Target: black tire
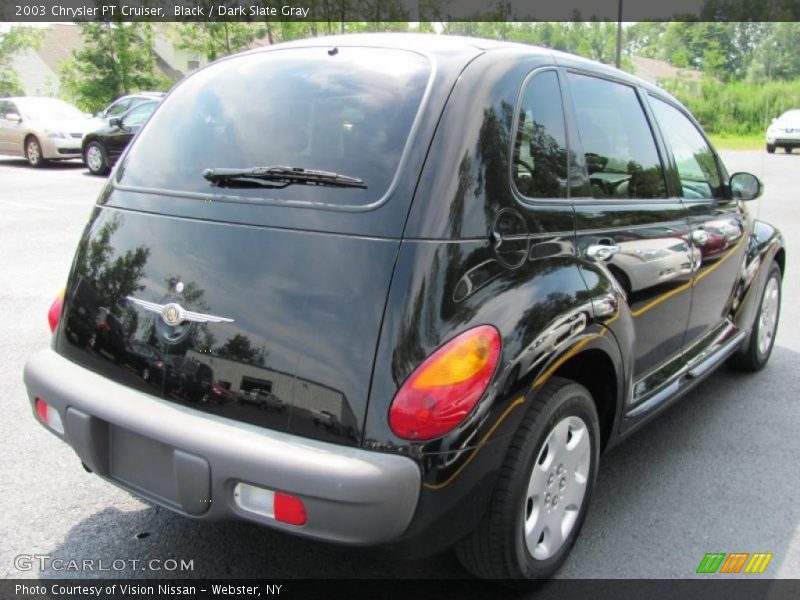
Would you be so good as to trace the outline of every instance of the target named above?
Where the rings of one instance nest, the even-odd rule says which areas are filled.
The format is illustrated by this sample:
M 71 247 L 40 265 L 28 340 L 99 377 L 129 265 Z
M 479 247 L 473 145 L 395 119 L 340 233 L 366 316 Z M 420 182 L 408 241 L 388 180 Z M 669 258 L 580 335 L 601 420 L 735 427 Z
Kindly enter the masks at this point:
M 25 138 L 25 156 L 29 165 L 34 168 L 40 168 L 45 165 L 47 161 L 43 156 L 41 145 L 37 137 L 32 135 Z
M 102 176 L 107 175 L 110 170 L 107 153 L 104 145 L 96 141 L 92 141 L 86 147 L 83 158 L 88 169 L 93 175 Z
M 456 546 L 456 554 L 464 567 L 478 577 L 494 580 L 502 580 L 511 587 L 527 588 L 536 585 L 537 581 L 553 574 L 565 560 L 581 529 L 591 498 L 596 477 L 599 457 L 600 434 L 596 407 L 590 393 L 584 386 L 560 377 L 553 377 L 540 391 L 531 404 L 519 428 L 511 442 L 491 498 L 489 509 L 474 532 Z M 589 463 L 585 491 L 572 528 L 559 548 L 549 557 L 541 560 L 533 557 L 524 538 L 524 522 L 533 506 L 526 497 L 529 480 L 536 461 L 547 454 L 544 447 L 549 435 L 557 425 L 569 417 L 577 417 L 585 423 L 589 438 Z
M 785 147 L 784 149 L 785 153 L 790 154 L 792 153 L 794 148 L 792 147 Z
M 774 144 L 767 144 L 766 147 L 767 152 L 771 154 L 772 154 L 775 152 L 776 148 Z
M 773 262 L 770 266 L 769 272 L 759 302 L 759 306 L 749 335 L 738 352 L 732 356 L 729 362 L 734 368 L 745 371 L 754 372 L 763 369 L 769 359 L 773 348 L 779 321 L 782 294 L 781 290 L 782 276 L 779 266 Z M 775 312 L 773 333 L 766 348 L 760 348 L 759 340 L 762 326 L 762 313 L 764 309 L 765 297 L 770 290 L 770 283 L 773 279 L 777 285 L 777 308 Z

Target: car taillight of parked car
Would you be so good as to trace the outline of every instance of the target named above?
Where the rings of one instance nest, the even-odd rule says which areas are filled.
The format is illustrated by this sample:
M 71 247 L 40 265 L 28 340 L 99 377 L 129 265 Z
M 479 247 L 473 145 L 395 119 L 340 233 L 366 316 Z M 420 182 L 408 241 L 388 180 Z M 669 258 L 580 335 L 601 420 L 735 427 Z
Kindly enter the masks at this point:
M 486 390 L 491 380 L 500 355 L 501 341 L 499 332 L 492 326 L 482 325 L 461 334 L 448 342 L 428 357 L 408 378 L 394 398 L 389 413 L 389 422 L 392 430 L 398 437 L 408 440 L 429 440 L 441 436 L 455 428 L 467 418 Z
M 58 293 L 55 299 L 51 305 L 47 315 L 49 326 L 52 332 L 54 332 L 59 322 L 62 310 L 65 292 L 65 288 L 62 288 Z

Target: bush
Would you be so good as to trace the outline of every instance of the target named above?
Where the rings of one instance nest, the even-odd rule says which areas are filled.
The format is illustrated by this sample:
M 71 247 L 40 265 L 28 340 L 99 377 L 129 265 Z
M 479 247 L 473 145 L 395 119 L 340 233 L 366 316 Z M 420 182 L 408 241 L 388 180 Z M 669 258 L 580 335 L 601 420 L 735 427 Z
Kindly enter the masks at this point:
M 681 101 L 695 116 L 707 132 L 715 134 L 730 135 L 750 135 L 763 134 L 771 120 L 787 110 L 800 108 L 800 80 L 757 83 L 741 81 L 724 84 L 714 80 L 706 79 L 699 83 L 676 80 L 666 82 L 663 87 Z

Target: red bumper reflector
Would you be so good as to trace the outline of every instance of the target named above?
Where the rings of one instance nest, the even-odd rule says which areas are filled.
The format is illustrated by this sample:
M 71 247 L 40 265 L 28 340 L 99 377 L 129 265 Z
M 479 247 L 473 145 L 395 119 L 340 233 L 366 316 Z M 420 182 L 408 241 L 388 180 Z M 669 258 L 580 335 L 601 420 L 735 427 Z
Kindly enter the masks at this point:
M 274 510 L 275 520 L 294 525 L 304 525 L 307 520 L 307 513 L 304 505 L 299 498 L 286 494 L 276 492 L 274 496 Z
M 54 431 L 60 434 L 64 434 L 64 426 L 59 412 L 40 398 L 35 398 L 35 406 L 37 415 L 42 424 Z
M 35 402 L 37 415 L 43 424 L 47 424 L 47 419 L 48 405 L 43 401 L 39 398 L 36 398 Z

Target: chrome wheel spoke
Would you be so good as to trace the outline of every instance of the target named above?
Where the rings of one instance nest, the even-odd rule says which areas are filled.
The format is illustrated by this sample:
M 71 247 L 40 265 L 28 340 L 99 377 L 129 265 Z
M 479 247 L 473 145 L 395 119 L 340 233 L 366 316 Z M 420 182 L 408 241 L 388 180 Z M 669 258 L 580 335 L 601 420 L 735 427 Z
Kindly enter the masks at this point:
M 565 510 L 579 510 L 586 491 L 587 478 L 582 478 L 582 479 L 575 475 L 573 481 L 568 485 L 566 487 L 563 497 L 563 501 Z
M 564 541 L 564 537 L 560 518 L 552 518 L 548 524 L 542 544 L 548 553 L 548 557 L 553 555 L 562 545 Z M 559 517 L 562 515 L 559 512 Z
M 534 468 L 530 478 L 527 490 L 527 498 L 535 498 L 541 490 L 545 489 L 547 483 L 548 475 L 547 471 L 538 464 L 534 464 Z

